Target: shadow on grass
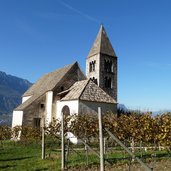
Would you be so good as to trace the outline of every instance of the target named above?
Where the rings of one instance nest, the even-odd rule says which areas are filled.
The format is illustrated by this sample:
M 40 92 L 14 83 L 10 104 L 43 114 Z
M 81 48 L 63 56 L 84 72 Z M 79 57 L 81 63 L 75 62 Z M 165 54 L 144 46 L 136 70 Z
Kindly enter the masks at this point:
M 5 159 L 0 159 L 0 161 L 4 161 L 5 163 L 5 161 L 9 161 L 22 160 L 32 158 L 34 157 L 19 157 L 17 158 Z
M 156 158 L 154 159 L 159 159 L 164 157 L 168 157 L 170 156 L 166 153 L 167 154 L 158 154 L 154 156 L 153 156 L 150 154 L 146 154 L 142 156 L 138 155 L 135 156 L 142 160 L 150 159 L 154 158 L 152 159 Z M 122 157 L 118 158 L 105 158 L 106 161 L 112 165 L 112 164 L 116 164 L 117 162 L 125 160 L 125 161 L 129 161 L 133 158 L 129 157 Z
M 0 166 L 0 170 L 4 170 L 12 168 L 10 169 L 15 168 L 18 166 L 16 165 L 10 165 L 6 164 L 8 165 Z M 48 171 L 48 168 L 43 168 L 41 169 L 35 169 L 35 171 Z
M 34 171 L 48 171 L 48 168 L 43 168 L 41 169 L 37 169 Z
M 15 165 L 10 165 L 6 164 L 8 165 L 0 166 L 0 170 L 2 169 L 13 168 L 17 166 Z

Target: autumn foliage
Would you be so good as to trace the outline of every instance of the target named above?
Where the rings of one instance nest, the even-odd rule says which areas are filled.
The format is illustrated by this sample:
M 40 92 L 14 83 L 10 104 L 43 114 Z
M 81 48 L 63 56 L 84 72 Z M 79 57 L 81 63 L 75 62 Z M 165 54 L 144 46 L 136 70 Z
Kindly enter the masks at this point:
M 122 114 L 118 117 L 117 115 L 110 113 L 103 115 L 103 127 L 108 129 L 116 136 L 122 141 L 126 141 L 131 142 L 132 138 L 135 143 L 141 142 L 147 145 L 154 144 L 158 146 L 164 146 L 171 149 L 171 113 L 167 113 L 153 117 L 150 113 L 141 114 L 137 114 L 133 113 L 128 115 Z M 71 132 L 79 138 L 84 139 L 98 138 L 99 132 L 98 119 L 96 115 L 85 114 L 87 115 L 76 115 L 65 117 L 65 132 Z M 0 140 L 10 139 L 12 135 L 17 137 L 20 131 L 22 130 L 21 137 L 21 141 L 25 142 L 25 143 L 33 141 L 37 142 L 37 141 L 41 140 L 41 129 L 37 129 L 30 127 L 16 127 L 11 130 L 9 127 L 0 126 Z M 45 129 L 46 134 L 55 138 L 60 138 L 61 124 L 59 120 L 53 120 L 53 122 L 48 125 Z M 108 136 L 104 130 L 104 136 L 108 137 Z

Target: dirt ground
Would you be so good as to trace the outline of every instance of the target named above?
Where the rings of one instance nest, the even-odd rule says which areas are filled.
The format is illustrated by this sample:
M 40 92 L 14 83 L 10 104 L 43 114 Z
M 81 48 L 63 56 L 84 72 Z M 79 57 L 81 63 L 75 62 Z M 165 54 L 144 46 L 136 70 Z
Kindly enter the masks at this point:
M 141 165 L 137 164 L 132 164 L 130 168 L 129 168 L 128 164 L 118 164 L 116 165 L 110 166 L 106 166 L 105 169 L 105 171 L 145 171 L 145 170 Z M 171 159 L 167 159 L 167 160 L 156 161 L 150 162 L 148 164 L 151 169 L 152 167 L 152 171 L 171 171 Z M 92 166 L 92 168 L 82 168 L 68 169 L 68 171 L 98 171 L 100 170 L 99 167 Z

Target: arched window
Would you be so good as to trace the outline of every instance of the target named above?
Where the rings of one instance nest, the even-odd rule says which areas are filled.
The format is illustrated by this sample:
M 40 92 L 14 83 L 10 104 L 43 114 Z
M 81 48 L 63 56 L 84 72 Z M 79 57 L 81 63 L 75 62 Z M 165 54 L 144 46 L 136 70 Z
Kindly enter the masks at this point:
M 96 61 L 95 60 L 89 63 L 89 72 L 95 71 L 96 67 L 95 68 L 96 64 Z
M 108 81 L 108 88 L 112 88 L 112 83 L 111 85 L 112 81 L 111 83 L 111 78 L 109 76 Z
M 105 88 L 112 88 L 112 81 L 110 77 L 105 77 Z
M 96 61 L 94 61 L 96 60 L 92 61 L 92 71 L 95 71 L 95 67 Z
M 106 76 L 105 78 L 105 88 L 107 88 L 107 82 L 108 78 Z
M 107 62 L 108 62 L 105 58 L 104 63 L 104 69 L 107 73 Z
M 92 72 L 92 63 L 90 61 L 89 66 L 89 72 Z
M 105 59 L 104 62 L 104 70 L 109 73 L 112 72 L 113 72 L 113 62 L 110 60 Z
M 70 110 L 68 106 L 66 105 L 62 108 L 62 112 L 64 116 L 69 116 L 70 114 Z
M 112 72 L 112 61 L 110 61 L 109 64 L 109 72 Z

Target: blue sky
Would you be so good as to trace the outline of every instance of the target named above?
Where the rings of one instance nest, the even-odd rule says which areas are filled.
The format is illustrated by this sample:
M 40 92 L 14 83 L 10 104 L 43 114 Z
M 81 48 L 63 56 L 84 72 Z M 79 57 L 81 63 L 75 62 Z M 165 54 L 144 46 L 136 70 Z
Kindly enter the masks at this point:
M 118 102 L 124 104 L 129 108 L 145 110 L 160 110 L 171 109 L 171 78 L 170 80 L 171 69 L 171 0 L 87 0 L 83 1 L 79 0 L 0 0 L 0 70 L 12 75 L 27 79 L 33 83 L 43 75 L 65 65 L 78 61 L 83 71 L 85 71 L 85 60 L 96 36 L 102 22 L 118 57 Z

